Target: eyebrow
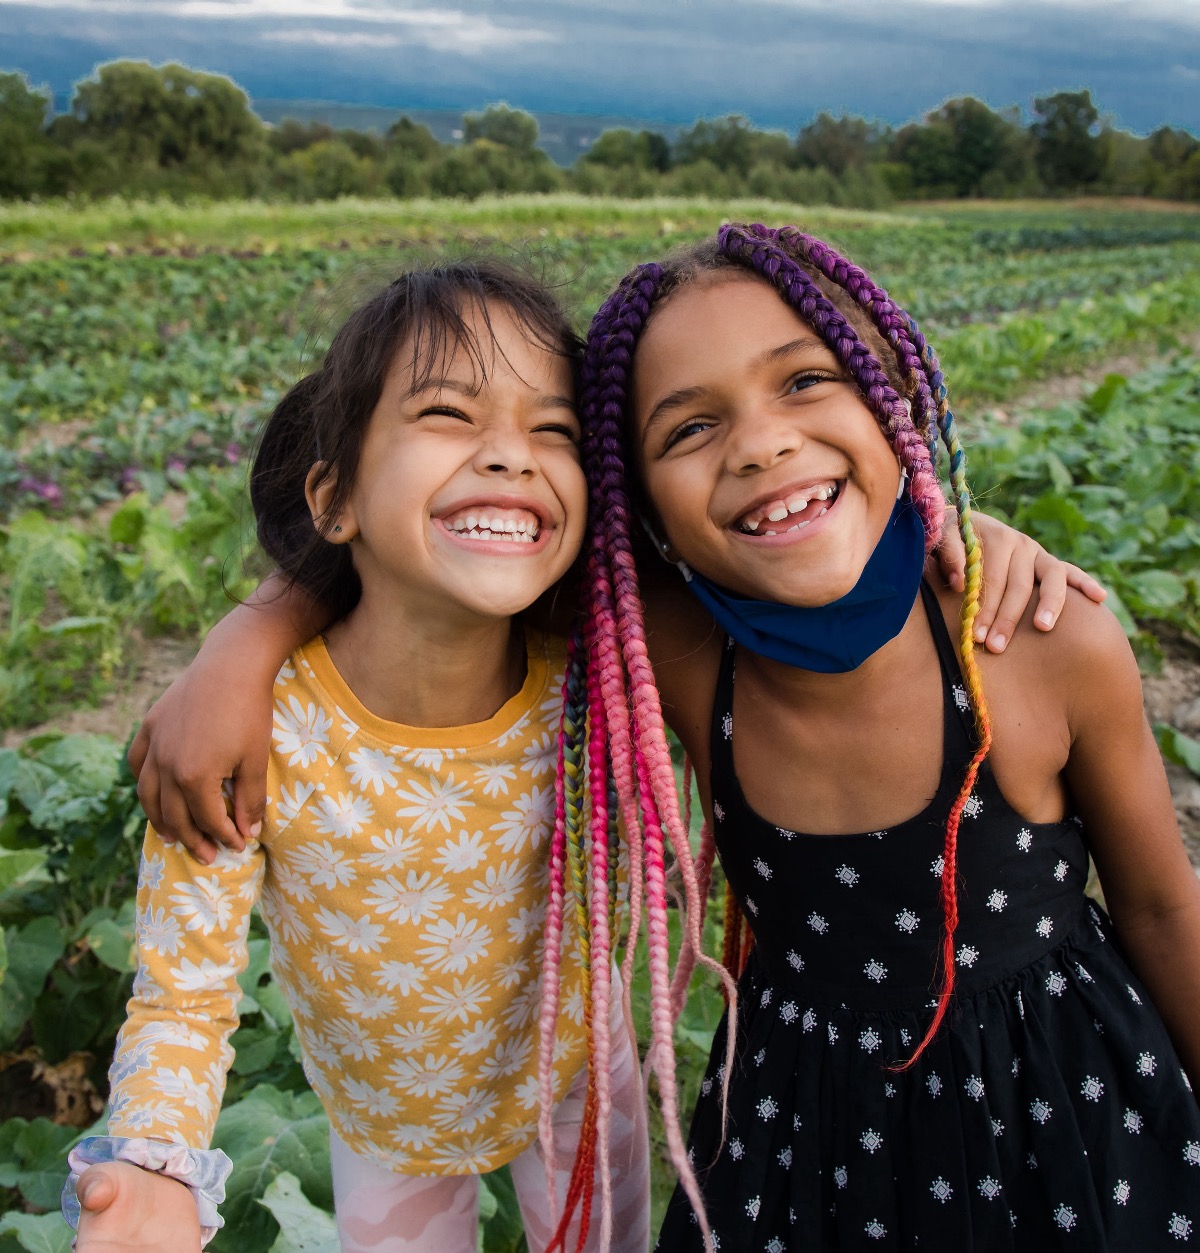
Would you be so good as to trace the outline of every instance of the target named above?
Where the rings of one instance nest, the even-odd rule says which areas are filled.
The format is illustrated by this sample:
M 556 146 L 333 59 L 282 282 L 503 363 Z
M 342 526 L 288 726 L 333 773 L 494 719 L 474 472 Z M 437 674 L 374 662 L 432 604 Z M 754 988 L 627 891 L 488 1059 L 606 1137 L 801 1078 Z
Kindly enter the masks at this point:
M 409 395 L 416 396 L 428 391 L 451 391 L 473 399 L 477 398 L 483 390 L 484 382 L 469 382 L 449 377 L 430 378 L 418 389 L 412 391 Z M 570 398 L 556 394 L 539 394 L 532 404 L 536 410 L 565 408 L 575 411 L 575 402 Z
M 643 444 L 655 423 L 673 411 L 683 407 L 702 397 L 706 391 L 704 387 L 695 386 L 678 389 L 666 395 L 657 402 L 649 414 L 642 434 Z M 828 352 L 829 348 L 823 341 L 811 336 L 803 336 L 765 351 L 752 360 L 752 367 L 772 365 L 788 358 L 799 352 L 816 348 Z

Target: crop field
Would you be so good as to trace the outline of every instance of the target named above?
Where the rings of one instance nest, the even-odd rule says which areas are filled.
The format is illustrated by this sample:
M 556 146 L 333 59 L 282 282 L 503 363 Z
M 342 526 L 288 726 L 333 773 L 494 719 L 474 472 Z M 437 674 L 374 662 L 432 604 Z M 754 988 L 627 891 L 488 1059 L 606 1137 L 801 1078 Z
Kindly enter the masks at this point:
M 0 1253 L 66 1250 L 70 1234 L 57 1215 L 65 1149 L 102 1116 L 107 1061 L 129 989 L 135 861 L 142 823 L 122 749 L 147 704 L 193 652 L 204 633 L 263 572 L 252 550 L 245 472 L 258 425 L 278 395 L 317 359 L 331 329 L 362 293 L 414 259 L 486 246 L 527 260 L 562 287 L 581 324 L 624 270 L 734 218 L 798 222 L 861 260 L 916 317 L 940 354 L 967 444 L 972 483 L 982 508 L 1009 520 L 1101 578 L 1143 666 L 1149 707 L 1190 848 L 1200 850 L 1200 217 L 1200 213 L 1115 203 L 933 205 L 882 214 L 758 202 L 612 201 L 555 196 L 472 202 L 341 202 L 304 206 L 0 206 L 0 955 Z M 286 1006 L 271 978 L 265 932 L 256 922 L 234 1067 L 216 1139 L 236 1162 L 216 1253 L 334 1249 L 326 1123 L 303 1077 Z M 716 992 L 699 982 L 678 1028 L 686 1101 L 694 1089 L 720 1007 Z M 510 1186 L 502 1173 L 484 1190 L 484 1247 L 498 1252 L 522 1247 Z M 665 1166 L 655 1185 L 659 1207 L 670 1186 Z

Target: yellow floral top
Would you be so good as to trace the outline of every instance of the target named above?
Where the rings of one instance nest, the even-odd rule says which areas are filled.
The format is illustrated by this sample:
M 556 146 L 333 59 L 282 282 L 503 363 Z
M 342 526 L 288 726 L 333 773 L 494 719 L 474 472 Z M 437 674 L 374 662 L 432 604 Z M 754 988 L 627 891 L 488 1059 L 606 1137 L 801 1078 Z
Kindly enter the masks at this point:
M 449 1175 L 489 1171 L 516 1157 L 536 1137 L 540 978 L 564 649 L 559 642 L 534 638 L 523 688 L 485 723 L 447 729 L 415 729 L 377 719 L 355 699 L 318 638 L 296 651 L 277 677 L 267 808 L 261 838 L 240 855 L 224 851 L 210 868 L 147 831 L 137 902 L 138 975 L 112 1068 L 109 1135 L 157 1138 L 201 1149 L 209 1144 L 230 1062 L 251 909 L 258 900 L 271 936 L 273 969 L 291 1007 L 309 1078 L 338 1134 L 352 1149 L 400 1173 Z M 562 1002 L 555 1047 L 557 1097 L 586 1062 L 581 973 L 573 930 L 564 939 Z

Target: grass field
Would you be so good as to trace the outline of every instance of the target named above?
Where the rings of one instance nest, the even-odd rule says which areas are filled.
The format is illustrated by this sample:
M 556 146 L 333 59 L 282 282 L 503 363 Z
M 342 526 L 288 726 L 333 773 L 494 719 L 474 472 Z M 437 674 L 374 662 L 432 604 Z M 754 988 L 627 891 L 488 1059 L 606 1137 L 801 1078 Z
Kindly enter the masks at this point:
M 113 204 L 0 207 L 0 732 L 0 973 L 0 1252 L 66 1249 L 66 1230 L 55 1215 L 64 1148 L 100 1115 L 108 1056 L 129 984 L 133 859 L 141 824 L 119 749 L 148 700 L 255 575 L 245 494 L 246 454 L 273 399 L 317 357 L 341 311 L 409 259 L 490 246 L 528 259 L 562 287 L 581 323 L 624 270 L 734 218 L 800 223 L 866 264 L 918 319 L 940 353 L 968 445 L 980 501 L 1102 577 L 1145 669 L 1148 699 L 1186 831 L 1200 828 L 1200 213 L 1127 202 L 929 205 L 873 214 L 758 202 L 608 201 L 559 196 L 471 202 L 337 202 L 310 206 Z M 295 1230 L 325 1231 L 311 1204 L 328 1199 L 322 1117 L 301 1076 L 289 1020 L 268 972 L 265 933 L 257 929 L 247 1005 L 219 1138 L 243 1163 L 231 1184 L 230 1225 L 213 1246 L 217 1253 L 297 1250 Z M 699 986 L 679 1029 L 686 1092 L 693 1091 L 719 1007 L 714 992 Z M 488 1199 L 487 1248 L 516 1248 L 511 1199 L 500 1179 Z M 309 1200 L 287 1202 L 285 1178 L 270 1195 L 284 1233 L 255 1201 L 275 1178 L 291 1173 Z M 655 1188 L 660 1206 L 669 1181 L 664 1169 Z

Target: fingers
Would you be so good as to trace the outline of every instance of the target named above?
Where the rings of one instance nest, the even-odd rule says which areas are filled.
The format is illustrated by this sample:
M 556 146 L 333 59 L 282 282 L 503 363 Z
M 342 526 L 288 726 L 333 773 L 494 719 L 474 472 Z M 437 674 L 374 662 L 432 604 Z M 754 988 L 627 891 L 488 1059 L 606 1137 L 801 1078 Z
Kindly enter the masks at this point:
M 975 623 L 974 635 L 976 642 L 985 642 L 989 652 L 1002 653 L 1012 637 L 1030 599 L 1034 585 L 1035 565 L 1034 553 L 1023 547 L 1014 551 L 1008 564 L 1005 578 L 990 580 L 985 576 L 981 599 L 981 607 Z
M 233 780 L 233 818 L 238 831 L 247 839 L 256 839 L 260 836 L 266 800 L 266 756 L 260 762 L 246 760 Z
M 150 736 L 145 722 L 143 722 L 133 737 L 127 752 L 127 762 L 134 777 L 139 779 L 150 747 Z
M 938 568 L 946 584 L 954 590 L 960 592 L 964 591 L 966 557 L 964 543 L 957 527 L 957 515 L 953 509 L 948 509 L 940 540 L 935 553 Z
M 117 1183 L 112 1169 L 105 1165 L 94 1165 L 84 1171 L 77 1182 L 77 1195 L 82 1209 L 91 1213 L 100 1213 L 111 1205 L 117 1194 Z
M 1095 578 L 1079 567 L 1070 563 L 1060 563 L 1065 571 L 1067 585 L 1080 592 L 1095 603 L 1102 603 L 1106 598 L 1109 592 Z
M 1067 566 L 1043 551 L 1035 565 L 1035 573 L 1039 586 L 1038 605 L 1034 615 L 1034 626 L 1041 631 L 1051 631 L 1058 619 L 1065 604 L 1067 589 Z

